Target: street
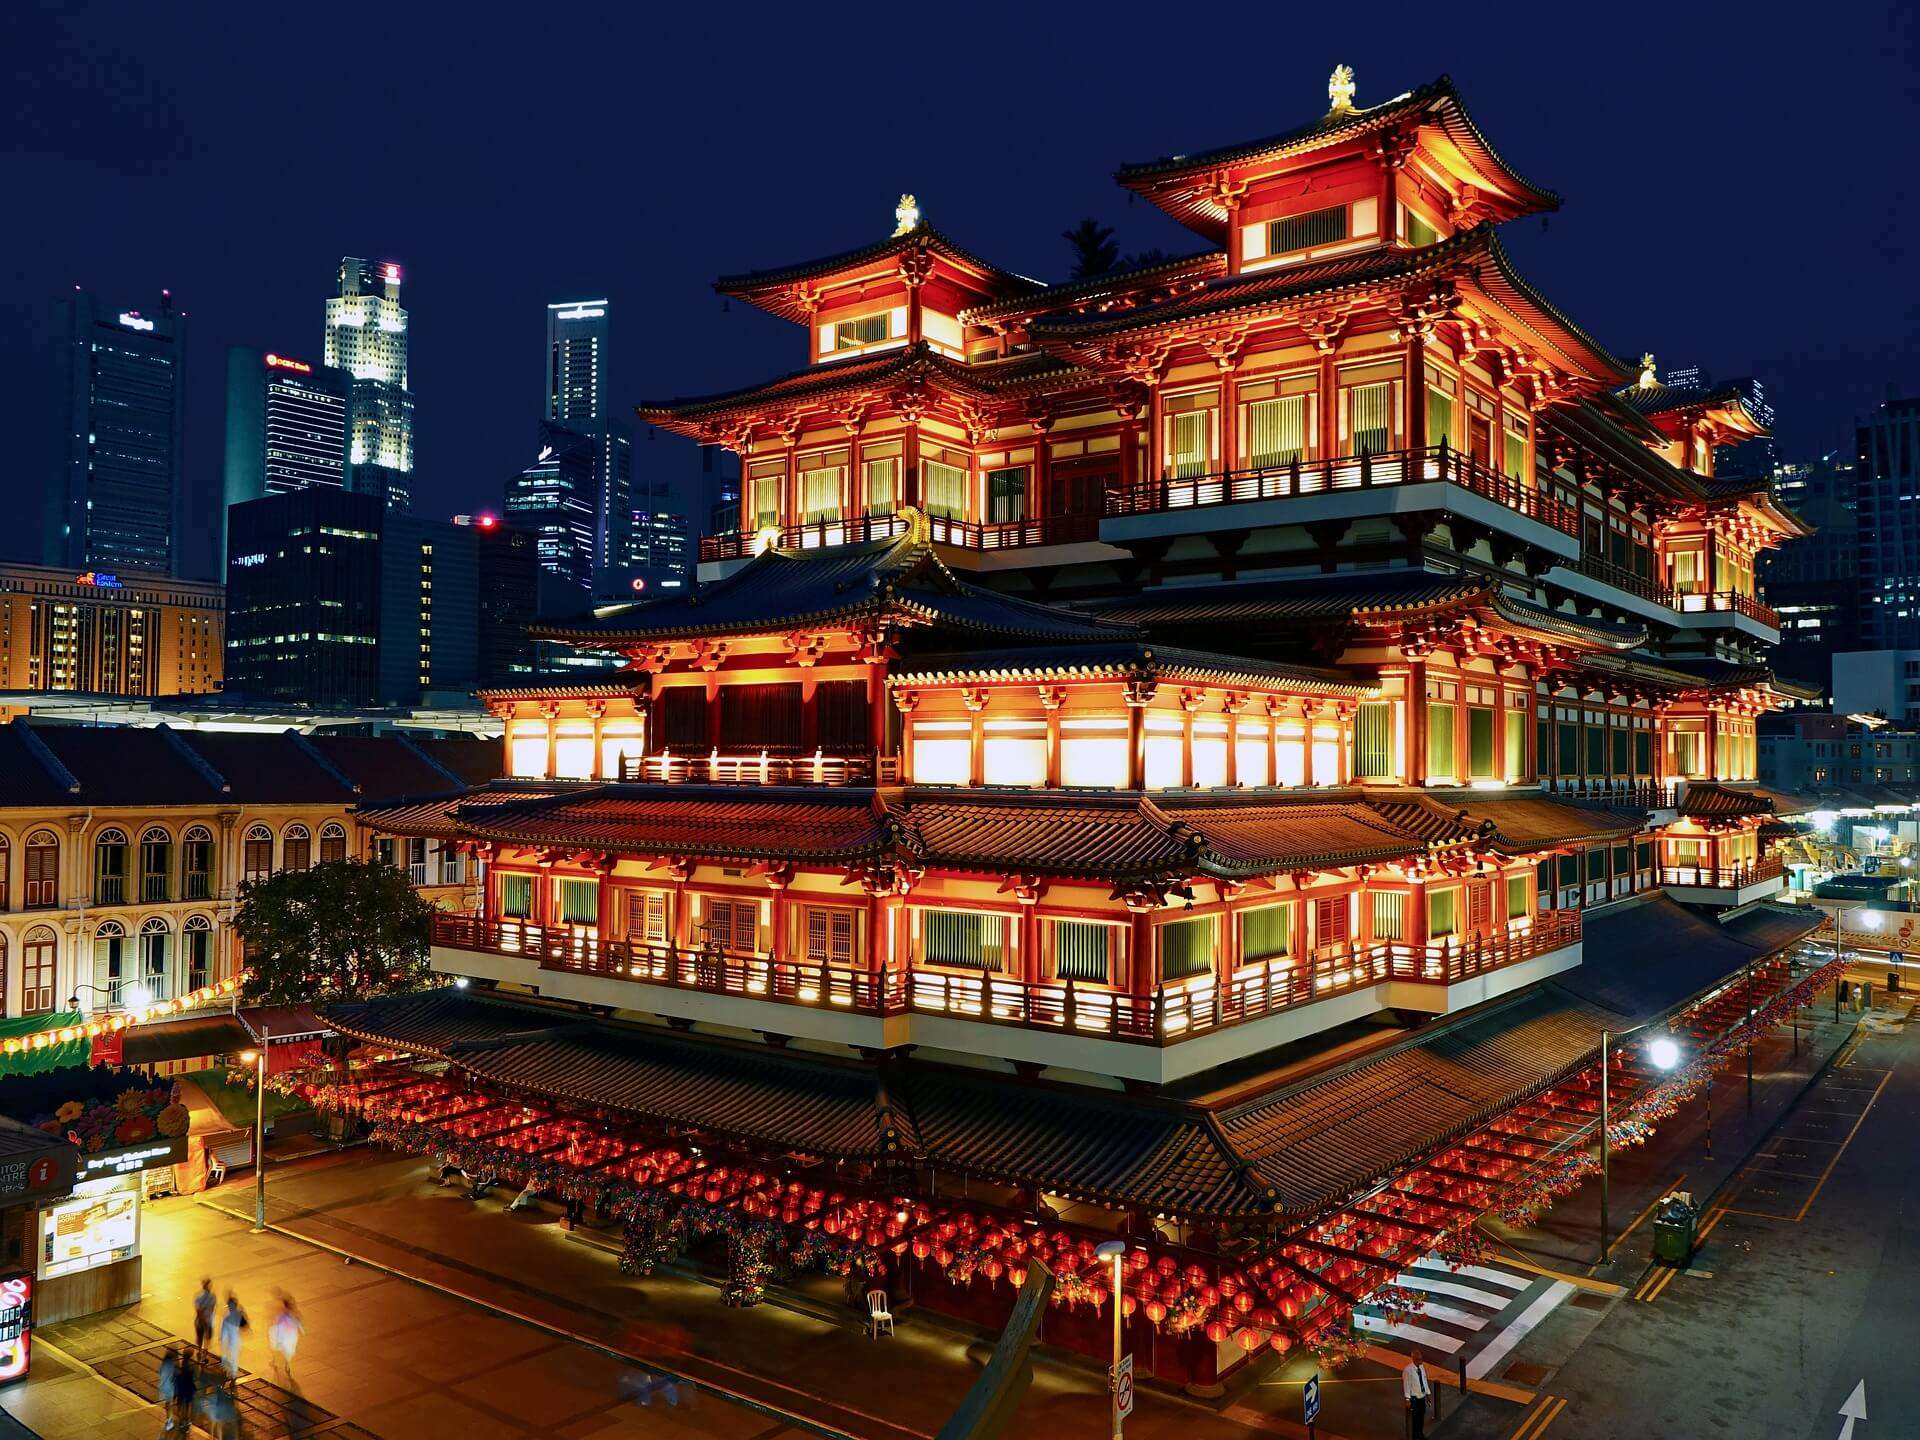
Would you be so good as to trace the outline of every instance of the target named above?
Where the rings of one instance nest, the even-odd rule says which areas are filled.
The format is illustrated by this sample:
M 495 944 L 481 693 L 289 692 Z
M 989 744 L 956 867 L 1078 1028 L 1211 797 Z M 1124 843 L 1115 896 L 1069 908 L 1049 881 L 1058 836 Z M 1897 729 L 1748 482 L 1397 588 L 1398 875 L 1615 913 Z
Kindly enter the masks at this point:
M 1777 1126 L 1701 1220 L 1702 1244 L 1689 1270 L 1640 1269 L 1584 1338 L 1546 1332 L 1518 1353 L 1539 1393 L 1522 1411 L 1474 1397 L 1436 1431 L 1447 1440 L 1593 1440 L 1630 1435 L 1666 1440 L 1723 1434 L 1782 1440 L 1873 1440 L 1920 1435 L 1920 1384 L 1913 1371 L 1920 1307 L 1914 1284 L 1920 1239 L 1912 1198 L 1920 1173 L 1912 1132 L 1920 1110 L 1920 1071 L 1912 1025 L 1870 1024 Z M 1849 1401 L 1864 1382 L 1864 1406 Z

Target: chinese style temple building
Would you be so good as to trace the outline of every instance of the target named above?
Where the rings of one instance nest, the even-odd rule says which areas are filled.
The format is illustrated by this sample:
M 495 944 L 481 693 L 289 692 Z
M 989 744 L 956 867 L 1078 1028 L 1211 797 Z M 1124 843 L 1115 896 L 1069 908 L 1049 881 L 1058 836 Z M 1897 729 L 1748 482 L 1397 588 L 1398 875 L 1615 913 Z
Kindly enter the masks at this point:
M 902 201 L 891 236 L 838 255 L 721 280 L 720 292 L 794 322 L 806 364 L 749 389 L 640 407 L 645 420 L 741 455 L 738 528 L 703 543 L 701 587 L 551 632 L 627 662 L 614 683 L 488 692 L 505 726 L 507 779 L 462 795 L 362 808 L 375 830 L 466 848 L 484 864 L 478 909 L 436 922 L 432 965 L 465 987 L 342 1008 L 331 1019 L 391 1066 L 356 1072 L 333 1098 L 416 1148 L 445 1147 L 647 1219 L 673 1196 L 722 1229 L 810 1254 L 864 1247 L 925 1303 L 991 1321 L 1005 1314 L 1007 1266 L 1045 1255 L 1071 1301 L 1051 1337 L 1098 1350 L 1108 1280 L 1086 1263 L 1101 1233 L 1133 1239 L 1124 1302 L 1155 1374 L 1209 1383 L 1256 1349 L 1326 1338 L 1385 1278 L 1515 1191 L 1577 1180 L 1599 1032 L 1664 1017 L 1706 1055 L 1808 981 L 1781 958 L 1819 919 L 1767 901 L 1782 883 L 1763 836 L 1793 805 L 1755 784 L 1755 718 L 1798 693 L 1767 666 L 1780 621 L 1754 591 L 1755 554 L 1803 531 L 1760 482 L 1716 479 L 1713 447 L 1760 431 L 1736 396 L 1670 387 L 1609 351 L 1518 273 L 1499 227 L 1559 204 L 1494 150 L 1447 79 L 1362 109 L 1343 66 L 1319 119 L 1261 141 L 1122 167 L 1119 182 L 1195 232 L 1195 254 L 1060 286 L 1029 280 L 963 249 Z M 1628 1055 L 1614 1094 L 1659 1097 Z

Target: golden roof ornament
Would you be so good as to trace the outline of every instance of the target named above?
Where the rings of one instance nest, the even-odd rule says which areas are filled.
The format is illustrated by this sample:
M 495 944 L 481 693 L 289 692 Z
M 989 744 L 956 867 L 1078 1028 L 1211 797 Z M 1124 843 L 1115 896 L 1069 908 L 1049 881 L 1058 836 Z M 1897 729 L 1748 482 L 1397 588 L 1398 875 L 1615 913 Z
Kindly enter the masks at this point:
M 1644 352 L 1640 359 L 1640 372 L 1637 382 L 1637 388 L 1644 391 L 1653 389 L 1659 386 L 1655 363 L 1655 358 L 1652 352 Z
M 1328 82 L 1328 93 L 1330 101 L 1330 113 L 1337 114 L 1354 111 L 1353 98 L 1356 89 L 1353 70 L 1349 65 L 1341 64 L 1334 69 Z
M 894 212 L 896 224 L 892 236 L 897 237 L 905 235 L 918 228 L 921 223 L 921 212 L 915 196 L 909 192 L 901 195 Z

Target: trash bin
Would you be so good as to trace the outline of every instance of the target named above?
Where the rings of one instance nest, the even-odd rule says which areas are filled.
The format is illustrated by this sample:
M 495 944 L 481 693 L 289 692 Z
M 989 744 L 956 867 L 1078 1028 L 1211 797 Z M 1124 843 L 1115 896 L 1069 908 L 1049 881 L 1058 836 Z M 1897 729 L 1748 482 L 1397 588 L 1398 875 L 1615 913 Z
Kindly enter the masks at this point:
M 1900 991 L 1901 986 L 1901 978 L 1898 970 L 1888 970 L 1885 989 L 1889 994 Z
M 1659 1263 L 1679 1268 L 1685 1268 L 1690 1262 L 1695 1245 L 1697 1214 L 1688 1195 L 1677 1193 L 1662 1198 L 1654 1219 L 1654 1258 Z

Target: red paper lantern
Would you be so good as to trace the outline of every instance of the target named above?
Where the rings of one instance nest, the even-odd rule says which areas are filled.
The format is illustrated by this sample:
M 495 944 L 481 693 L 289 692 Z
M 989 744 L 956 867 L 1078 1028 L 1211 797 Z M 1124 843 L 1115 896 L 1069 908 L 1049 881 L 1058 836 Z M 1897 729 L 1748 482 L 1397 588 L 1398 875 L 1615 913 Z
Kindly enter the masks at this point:
M 1264 1342 L 1264 1337 L 1257 1331 L 1250 1327 L 1245 1327 L 1237 1332 L 1235 1339 L 1243 1350 L 1249 1353 L 1261 1347 Z
M 1165 1304 L 1155 1298 L 1147 1302 L 1145 1308 L 1147 1316 L 1150 1322 L 1157 1327 L 1164 1321 L 1168 1312 Z
M 1250 1291 L 1241 1290 L 1233 1298 L 1233 1306 L 1237 1312 L 1244 1314 L 1254 1309 L 1254 1296 Z
M 1269 1338 L 1269 1346 L 1277 1353 L 1284 1355 L 1291 1348 L 1292 1340 L 1290 1336 L 1282 1332 L 1277 1331 Z
M 912 1252 L 917 1260 L 925 1260 L 931 1252 L 931 1245 L 923 1238 L 916 1238 L 912 1243 Z
M 1123 1295 L 1122 1302 L 1122 1312 L 1124 1318 L 1133 1318 L 1139 1305 L 1137 1300 L 1133 1295 Z
M 1223 1322 L 1219 1320 L 1213 1320 L 1206 1325 L 1205 1332 L 1208 1340 L 1217 1345 L 1225 1341 L 1229 1335 L 1229 1327 Z

